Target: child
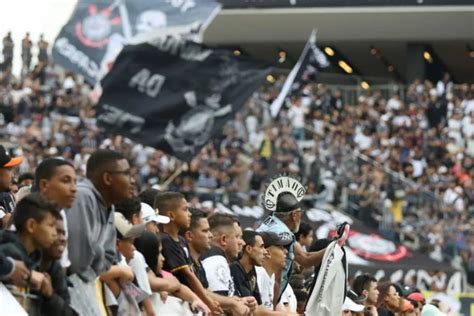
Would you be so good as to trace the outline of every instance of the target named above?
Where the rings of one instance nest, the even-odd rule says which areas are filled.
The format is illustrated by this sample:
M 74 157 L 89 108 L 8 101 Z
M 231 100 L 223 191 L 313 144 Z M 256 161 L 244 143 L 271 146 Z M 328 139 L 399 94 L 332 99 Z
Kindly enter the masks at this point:
M 161 192 L 156 195 L 154 204 L 154 208 L 159 210 L 160 215 L 164 215 L 170 218 L 170 223 L 163 225 L 163 229 L 161 235 L 161 239 L 163 246 L 163 254 L 165 258 L 164 264 L 164 268 L 170 272 L 183 284 L 187 286 L 215 313 L 222 312 L 219 303 L 210 297 L 198 278 L 192 268 L 192 262 L 189 256 L 189 251 L 183 237 L 179 236 L 179 232 L 189 229 L 191 218 L 191 214 L 188 208 L 188 204 L 185 198 L 181 193 L 173 192 Z
M 135 245 L 138 251 L 142 253 L 150 270 L 155 276 L 167 278 L 174 278 L 170 273 L 162 270 L 164 260 L 165 260 L 161 252 L 162 248 L 161 242 L 157 234 L 146 232 L 139 238 L 135 240 Z M 171 293 L 172 294 L 191 304 L 191 310 L 195 311 L 200 310 L 206 315 L 210 315 L 210 310 L 195 293 L 192 292 L 187 286 L 180 284 L 177 290 Z M 163 304 L 162 299 L 157 293 L 153 293 L 152 300 L 155 311 L 165 314 L 164 308 L 167 306 Z M 184 309 L 181 314 L 186 312 Z
M 77 313 L 69 306 L 70 298 L 68 291 L 65 273 L 61 265 L 60 261 L 66 248 L 67 239 L 66 241 L 65 223 L 61 217 L 56 222 L 57 238 L 51 247 L 43 250 L 43 256 L 41 262 L 40 270 L 51 277 L 51 282 L 54 292 L 51 297 L 47 298 L 43 303 L 41 308 L 44 315 L 55 315 L 62 316 L 77 315 Z
M 133 243 L 135 238 L 140 236 L 144 230 L 144 224 L 137 225 L 133 225 L 126 219 L 122 213 L 114 213 L 115 221 L 115 225 L 117 232 L 116 246 L 119 258 L 119 263 L 101 275 L 101 280 L 106 283 L 116 299 L 116 303 L 114 300 L 109 300 L 107 306 L 118 305 L 118 310 L 117 315 L 139 315 L 141 312 L 138 304 L 146 297 L 145 293 L 131 283 L 136 281 L 135 275 L 132 268 L 128 265 L 134 256 L 134 248 Z
M 41 250 L 51 247 L 57 238 L 56 221 L 60 216 L 59 209 L 53 204 L 46 200 L 38 194 L 30 194 L 21 200 L 17 205 L 12 215 L 13 223 L 17 230 L 16 232 L 8 231 L 4 231 L 0 232 L 0 251 L 10 258 L 24 262 L 27 268 L 32 272 L 29 278 L 24 280 L 24 285 L 16 289 L 19 292 L 26 292 L 30 290 L 37 290 L 41 296 L 47 299 L 53 295 L 53 290 L 49 276 L 45 274 L 33 271 L 34 270 L 38 271 L 41 259 Z M 29 312 L 33 314 L 41 308 L 39 301 L 31 306 L 24 306 Z

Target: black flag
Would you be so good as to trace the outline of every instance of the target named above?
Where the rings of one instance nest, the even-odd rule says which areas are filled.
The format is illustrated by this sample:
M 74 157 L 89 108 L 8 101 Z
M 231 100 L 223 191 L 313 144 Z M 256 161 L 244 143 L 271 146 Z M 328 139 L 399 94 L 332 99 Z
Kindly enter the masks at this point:
M 53 47 L 53 59 L 58 64 L 84 76 L 87 81 L 94 84 L 109 71 L 115 59 L 123 47 L 135 38 L 140 35 L 156 32 L 165 32 L 165 28 L 182 26 L 185 33 L 192 32 L 201 33 L 210 22 L 220 9 L 220 4 L 213 0 L 199 0 L 199 2 L 192 0 L 173 1 L 165 0 L 79 0 L 71 17 L 58 36 Z
M 271 106 L 271 113 L 273 117 L 276 117 L 288 94 L 293 91 L 300 89 L 303 83 L 315 78 L 320 68 L 325 68 L 330 65 L 324 53 L 316 46 L 316 30 L 313 30 L 308 40 L 298 61 L 288 76 L 277 98 L 273 102 Z
M 161 149 L 185 161 L 190 161 L 210 139 L 221 132 L 223 126 L 242 106 L 250 96 L 260 85 L 269 71 L 266 63 L 239 56 L 234 56 L 232 51 L 220 49 L 209 49 L 199 44 L 174 37 L 159 38 L 153 42 L 126 47 L 119 55 L 111 71 L 102 81 L 103 93 L 99 103 L 98 121 L 107 131 L 123 135 L 143 144 Z

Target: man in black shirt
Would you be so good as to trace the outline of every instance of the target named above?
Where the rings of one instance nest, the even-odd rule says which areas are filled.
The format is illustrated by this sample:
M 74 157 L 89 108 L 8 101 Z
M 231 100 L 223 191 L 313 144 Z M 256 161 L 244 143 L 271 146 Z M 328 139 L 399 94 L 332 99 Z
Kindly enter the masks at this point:
M 266 251 L 263 240 L 260 234 L 254 231 L 243 231 L 243 239 L 245 243 L 240 260 L 232 262 L 230 265 L 231 274 L 234 281 L 236 295 L 241 297 L 254 296 L 259 306 L 262 304 L 261 298 L 257 284 L 257 280 L 255 266 L 261 266 L 266 255 Z
M 208 288 L 208 283 L 205 271 L 200 260 L 200 255 L 209 250 L 211 247 L 212 234 L 205 213 L 198 209 L 191 209 L 191 223 L 189 228 L 184 234 L 190 254 L 192 267 L 199 280 L 200 280 L 204 288 Z

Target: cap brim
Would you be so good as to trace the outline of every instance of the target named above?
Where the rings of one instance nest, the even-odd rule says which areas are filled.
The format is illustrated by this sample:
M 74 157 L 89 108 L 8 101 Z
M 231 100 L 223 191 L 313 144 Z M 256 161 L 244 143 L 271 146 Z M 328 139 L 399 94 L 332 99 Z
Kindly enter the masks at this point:
M 160 215 L 154 215 L 152 216 L 151 216 L 144 218 L 144 220 L 147 224 L 148 223 L 152 221 L 153 221 L 160 224 L 167 224 L 170 222 L 170 218 L 166 216 Z
M 346 297 L 343 305 L 342 309 L 349 310 L 355 312 L 360 312 L 364 310 L 365 306 L 360 304 L 357 304 L 348 297 Z
M 23 162 L 24 158 L 25 157 L 13 157 L 15 158 L 11 158 L 11 160 L 7 163 L 3 165 L 3 168 L 8 168 L 15 167 L 19 165 Z
M 145 229 L 145 225 L 144 223 L 142 224 L 133 225 L 133 227 L 122 237 L 125 239 L 133 238 L 137 238 L 141 236 L 144 233 Z
M 286 240 L 280 240 L 278 243 L 279 246 L 287 246 L 291 244 L 292 242 L 292 240 L 288 240 L 284 239 Z

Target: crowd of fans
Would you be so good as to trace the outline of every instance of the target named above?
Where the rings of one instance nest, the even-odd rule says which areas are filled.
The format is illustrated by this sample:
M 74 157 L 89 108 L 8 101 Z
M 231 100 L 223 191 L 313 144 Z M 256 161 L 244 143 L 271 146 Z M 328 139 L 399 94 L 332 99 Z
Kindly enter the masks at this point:
M 276 120 L 269 115 L 269 106 L 281 87 L 283 78 L 255 93 L 239 114 L 226 126 L 222 137 L 214 139 L 187 165 L 159 150 L 145 147 L 120 136 L 107 134 L 95 124 L 96 91 L 78 76 L 54 65 L 42 49 L 36 65 L 30 70 L 32 41 L 25 37 L 22 77 L 17 78 L 11 74 L 13 42 L 8 34 L 4 39 L 4 61 L 0 75 L 0 136 L 5 147 L 12 155 L 24 157 L 11 184 L 2 184 L 2 227 L 16 227 L 17 233 L 2 231 L 0 250 L 13 253 L 14 269 L 4 274 L 6 282 L 28 290 L 22 296 L 32 301 L 37 313 L 75 314 L 69 304 L 87 310 L 89 300 L 80 293 L 95 293 L 95 279 L 99 276 L 110 306 L 115 313 L 136 313 L 138 308 L 149 315 L 166 310 L 166 301 L 177 297 L 204 313 L 223 311 L 240 315 L 256 312 L 258 304 L 285 313 L 300 313 L 308 294 L 307 272 L 295 273 L 290 283 L 294 292 L 286 301 L 265 300 L 261 292 L 268 291 L 271 273 L 279 270 L 277 258 L 283 250 L 277 237 L 248 232 L 221 230 L 237 222 L 235 218 L 212 213 L 216 202 L 227 204 L 256 205 L 269 176 L 281 173 L 302 175 L 308 187 L 307 202 L 316 207 L 341 208 L 377 229 L 388 238 L 405 243 L 413 249 L 428 252 L 433 259 L 449 262 L 466 270 L 469 284 L 474 284 L 474 263 L 473 208 L 474 104 L 472 87 L 465 85 L 455 87 L 447 76 L 435 85 L 428 81 L 411 83 L 402 100 L 397 93 L 387 99 L 378 91 L 363 92 L 356 104 L 348 104 L 340 91 L 321 84 L 309 83 L 291 96 Z M 409 293 L 397 284 L 383 283 L 366 276 L 352 285 L 353 292 L 344 306 L 343 314 L 362 312 L 361 304 L 368 315 L 383 315 L 383 309 L 399 315 L 414 315 L 422 308 L 420 294 L 412 289 Z M 223 289 L 219 277 L 212 278 L 213 261 L 205 262 L 215 248 L 230 265 L 231 273 L 253 265 L 263 267 L 266 284 L 257 276 L 249 293 L 240 295 L 235 277 L 235 300 Z M 97 249 L 112 236 L 117 239 L 115 249 Z M 184 194 L 166 193 L 157 198 L 152 188 Z M 64 282 L 66 274 L 75 287 L 68 292 Z M 195 209 L 190 218 L 187 214 L 186 199 Z M 161 238 L 156 237 L 157 223 L 163 225 Z M 166 217 L 158 217 L 150 206 L 160 209 Z M 190 252 L 184 253 L 180 244 L 186 241 Z M 2 178 L 11 168 L 2 164 Z M 233 240 L 230 244 L 217 237 L 224 235 Z M 75 178 L 84 177 L 90 180 L 80 181 L 76 189 Z M 26 196 L 30 184 L 35 192 Z M 53 157 L 64 157 L 63 165 Z M 242 284 L 250 282 L 246 273 Z M 16 201 L 10 198 L 10 192 L 16 194 Z M 114 203 L 116 213 L 108 212 Z M 115 221 L 115 227 L 102 228 Z M 312 244 L 301 240 L 309 250 Z M 74 242 L 74 247 L 67 247 L 66 242 Z M 59 209 L 68 209 L 65 216 Z

